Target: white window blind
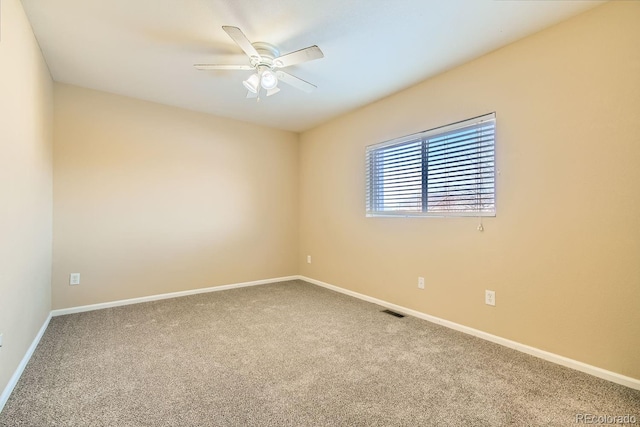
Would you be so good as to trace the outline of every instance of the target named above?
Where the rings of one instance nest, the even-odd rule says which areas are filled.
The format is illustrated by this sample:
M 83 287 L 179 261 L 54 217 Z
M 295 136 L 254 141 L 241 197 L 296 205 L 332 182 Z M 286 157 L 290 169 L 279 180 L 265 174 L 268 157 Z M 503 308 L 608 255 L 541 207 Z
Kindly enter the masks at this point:
M 366 154 L 367 191 L 366 202 L 367 215 L 372 216 L 398 215 L 403 216 L 495 216 L 495 113 L 483 116 L 367 147 Z

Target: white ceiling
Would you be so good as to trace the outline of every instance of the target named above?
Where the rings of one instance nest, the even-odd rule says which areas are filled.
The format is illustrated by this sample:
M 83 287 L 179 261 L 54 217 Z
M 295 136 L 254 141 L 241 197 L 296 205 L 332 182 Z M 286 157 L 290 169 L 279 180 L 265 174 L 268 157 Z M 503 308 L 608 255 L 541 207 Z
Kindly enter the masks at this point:
M 603 1 L 418 0 L 48 0 L 21 0 L 55 81 L 57 81 L 293 131 L 307 130 L 331 118 L 391 94 L 597 5 Z M 265 41 L 277 45 L 282 54 L 316 44 L 324 51 L 325 58 L 290 67 L 285 70 L 319 86 L 311 95 L 280 83 L 281 92 L 258 102 L 245 98 L 246 91 L 241 83 L 252 71 L 198 71 L 191 66 L 196 63 L 249 64 L 248 58 L 222 29 L 222 25 L 239 26 L 252 42 Z

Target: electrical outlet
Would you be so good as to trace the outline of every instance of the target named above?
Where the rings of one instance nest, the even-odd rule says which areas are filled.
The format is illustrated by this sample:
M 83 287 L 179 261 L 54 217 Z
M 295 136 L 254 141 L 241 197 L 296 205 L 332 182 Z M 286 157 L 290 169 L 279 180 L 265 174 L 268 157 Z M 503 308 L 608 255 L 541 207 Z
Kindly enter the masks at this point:
M 489 290 L 485 290 L 485 304 L 493 306 L 497 305 L 496 304 L 495 295 L 495 291 Z
M 418 277 L 418 288 L 420 289 L 424 289 L 425 287 L 425 282 L 424 277 Z
M 69 285 L 79 285 L 80 283 L 80 273 L 71 273 L 70 276 Z
M 311 255 L 307 255 L 307 263 L 310 264 L 311 264 Z

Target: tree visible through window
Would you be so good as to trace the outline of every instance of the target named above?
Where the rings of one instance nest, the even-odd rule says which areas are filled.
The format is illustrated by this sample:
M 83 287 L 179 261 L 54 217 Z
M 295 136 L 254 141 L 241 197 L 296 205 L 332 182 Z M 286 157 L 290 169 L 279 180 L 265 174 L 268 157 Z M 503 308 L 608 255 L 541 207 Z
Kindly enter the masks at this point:
M 495 216 L 495 113 L 487 115 L 367 147 L 366 155 L 367 167 L 367 212 L 368 216 L 387 215 L 414 216 L 454 216 L 458 215 Z

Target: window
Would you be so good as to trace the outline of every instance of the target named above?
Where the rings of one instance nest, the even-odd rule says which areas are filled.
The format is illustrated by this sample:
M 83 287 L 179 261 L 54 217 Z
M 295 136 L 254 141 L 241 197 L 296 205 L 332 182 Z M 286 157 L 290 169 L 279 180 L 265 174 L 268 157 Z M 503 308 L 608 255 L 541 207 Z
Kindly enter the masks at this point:
M 483 116 L 366 147 L 367 194 L 366 205 L 367 216 L 495 216 L 495 112 Z

